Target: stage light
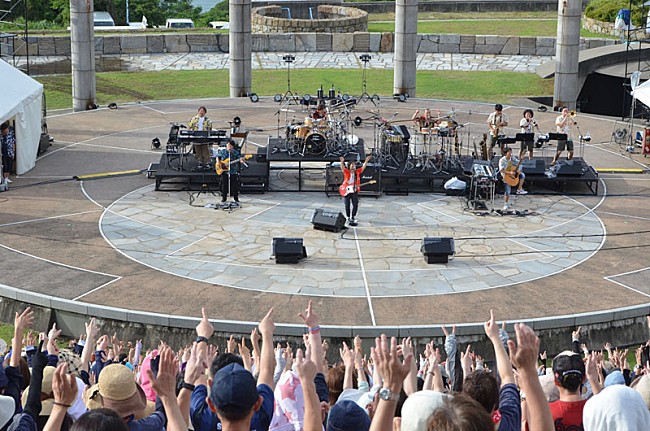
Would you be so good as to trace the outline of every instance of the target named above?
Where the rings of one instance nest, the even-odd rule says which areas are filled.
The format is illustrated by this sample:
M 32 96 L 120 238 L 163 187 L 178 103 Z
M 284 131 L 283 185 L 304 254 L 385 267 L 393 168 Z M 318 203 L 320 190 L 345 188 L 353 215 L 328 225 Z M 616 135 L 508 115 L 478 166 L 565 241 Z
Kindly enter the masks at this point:
M 256 103 L 260 100 L 258 95 L 255 93 L 251 93 L 249 96 L 249 98 L 252 103 Z
M 161 142 L 158 137 L 156 137 L 152 140 L 151 145 L 154 149 L 160 149 L 161 147 Z
M 357 127 L 361 126 L 363 119 L 359 116 L 358 116 L 354 118 L 354 125 Z
M 408 95 L 406 94 L 395 93 L 393 97 L 395 99 L 399 101 L 400 102 L 406 102 Z
M 303 100 L 306 102 L 310 102 L 312 98 L 310 94 L 304 94 L 303 96 Z
M 279 103 L 282 101 L 283 97 L 280 93 L 276 94 L 273 98 L 274 102 Z
M 239 116 L 235 116 L 233 120 L 233 124 L 237 127 L 239 127 L 240 126 L 242 121 L 240 117 Z
M 109 110 L 110 109 L 117 109 L 118 106 L 117 105 L 115 102 L 113 102 L 108 105 Z

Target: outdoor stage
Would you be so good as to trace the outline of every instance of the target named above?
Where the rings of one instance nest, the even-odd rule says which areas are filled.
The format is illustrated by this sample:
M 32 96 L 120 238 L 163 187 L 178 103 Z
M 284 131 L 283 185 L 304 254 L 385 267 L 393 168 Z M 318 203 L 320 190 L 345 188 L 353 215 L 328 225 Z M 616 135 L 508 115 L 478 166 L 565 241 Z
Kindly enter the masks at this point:
M 459 160 L 436 160 L 425 170 L 407 167 L 410 158 L 390 164 L 371 120 L 353 129 L 363 147 L 358 156 L 379 155 L 370 167 L 381 180 L 381 188 L 360 199 L 359 226 L 337 233 L 315 230 L 310 222 L 315 210 L 343 211 L 343 201 L 331 186 L 337 185 L 337 156 L 308 158 L 286 154 L 276 161 L 268 139 L 278 137 L 276 105 L 268 99 L 254 105 L 244 98 L 146 103 L 74 114 L 50 115 L 47 123 L 55 141 L 31 172 L 13 182 L 0 212 L 2 296 L 43 307 L 72 334 L 89 314 L 110 322 L 125 322 L 147 329 L 194 328 L 202 306 L 218 323 L 220 332 L 249 333 L 252 325 L 274 306 L 278 335 L 298 335 L 303 330 L 296 316 L 312 298 L 322 318 L 325 336 L 376 335 L 379 331 L 403 335 L 439 335 L 440 324 L 459 324 L 459 333 L 471 337 L 479 334 L 491 307 L 499 320 L 530 322 L 539 330 L 565 331 L 579 323 L 597 333 L 639 323 L 648 310 L 650 296 L 646 252 L 650 239 L 649 177 L 645 174 L 603 173 L 602 168 L 646 170 L 644 157 L 627 154 L 608 142 L 615 120 L 581 115 L 581 127 L 594 138 L 577 149 L 573 165 L 553 178 L 547 176 L 554 145 L 535 150 L 535 165 L 528 168 L 525 188 L 532 193 L 514 198 L 511 210 L 505 213 L 498 183 L 486 211 L 476 211 L 468 205 L 468 196 L 443 195 L 441 184 L 453 175 L 472 182 L 472 141 L 483 133 L 492 104 L 453 102 L 458 122 L 464 124 Z M 152 138 L 168 136 L 170 123 L 187 122 L 203 104 L 217 126 L 226 128 L 232 117 L 239 116 L 249 133 L 242 153 L 255 155 L 242 173 L 242 182 L 258 189 L 241 191 L 241 208 L 230 211 L 214 210 L 218 185 L 216 173 L 191 171 L 192 154 L 187 155 L 187 173 L 163 150 L 150 149 Z M 383 100 L 379 113 L 360 107 L 363 118 L 388 112 L 397 121 L 408 121 L 416 107 L 449 110 L 451 101 L 412 100 L 401 103 Z M 302 238 L 308 255 L 296 265 L 279 264 L 270 258 L 275 237 Z M 427 264 L 420 249 L 424 237 L 454 238 L 455 252 L 447 264 Z M 556 112 L 534 113 L 542 130 L 552 130 Z M 513 125 L 524 108 L 505 106 Z M 75 181 L 72 177 L 106 172 L 93 180 Z M 119 176 L 115 172 L 142 169 L 143 175 Z M 157 163 L 148 179 L 144 171 Z

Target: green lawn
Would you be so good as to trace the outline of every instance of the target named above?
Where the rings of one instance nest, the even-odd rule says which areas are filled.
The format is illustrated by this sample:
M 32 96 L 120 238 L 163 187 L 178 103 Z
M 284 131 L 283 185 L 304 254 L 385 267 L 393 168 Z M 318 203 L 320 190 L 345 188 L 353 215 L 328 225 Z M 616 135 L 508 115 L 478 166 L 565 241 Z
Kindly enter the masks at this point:
M 557 34 L 557 20 L 532 20 L 528 19 L 503 21 L 491 20 L 461 19 L 463 20 L 445 21 L 418 21 L 418 33 L 423 34 L 455 34 L 478 35 L 497 35 L 520 36 L 540 36 L 555 37 Z M 369 22 L 368 26 L 369 32 L 393 32 L 395 27 L 393 22 Z M 581 37 L 609 38 L 609 36 L 581 29 Z
M 229 93 L 229 70 L 202 71 L 114 72 L 97 74 L 97 98 L 99 106 L 113 102 L 117 103 L 185 98 L 227 97 Z M 417 73 L 417 96 L 424 98 L 438 98 L 483 101 L 499 101 L 506 103 L 513 98 L 548 95 L 553 93 L 553 81 L 542 79 L 534 74 L 510 72 L 474 72 L 422 71 Z M 361 94 L 361 70 L 311 69 L 292 70 L 292 91 L 302 94 L 308 93 L 314 95 L 321 84 L 326 91 L 332 86 L 344 93 L 355 95 Z M 37 77 L 44 85 L 49 109 L 71 108 L 71 75 Z M 253 91 L 262 96 L 286 92 L 286 72 L 274 70 L 253 70 Z M 393 70 L 368 70 L 367 79 L 368 94 L 392 95 Z M 211 83 L 206 87 L 205 82 Z

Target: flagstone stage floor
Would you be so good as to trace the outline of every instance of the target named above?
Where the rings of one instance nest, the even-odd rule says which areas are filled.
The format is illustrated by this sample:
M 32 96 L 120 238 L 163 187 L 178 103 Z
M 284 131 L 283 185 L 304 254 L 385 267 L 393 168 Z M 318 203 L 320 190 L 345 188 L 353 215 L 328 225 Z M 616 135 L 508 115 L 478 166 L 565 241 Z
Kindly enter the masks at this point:
M 154 180 L 143 175 L 121 175 L 117 172 L 145 168 L 160 159 L 160 152 L 149 148 L 154 136 L 165 142 L 170 122 L 188 122 L 199 105 L 206 105 L 216 128 L 226 128 L 233 117 L 238 115 L 249 130 L 248 153 L 266 144 L 269 135 L 276 135 L 278 105 L 266 99 L 255 105 L 243 98 L 145 103 L 81 113 L 55 113 L 47 120 L 55 144 L 41 157 L 32 171 L 16 179 L 7 193 L 0 194 L 0 294 L 16 299 L 88 314 L 104 306 L 116 318 L 155 322 L 162 319 L 170 326 L 190 327 L 184 319 L 200 316 L 201 306 L 222 322 L 257 322 L 273 305 L 280 332 L 289 331 L 309 298 L 315 301 L 324 325 L 340 327 L 399 327 L 481 322 L 492 307 L 501 320 L 565 319 L 568 326 L 593 313 L 638 313 L 650 306 L 647 254 L 650 249 L 650 207 L 647 203 L 650 182 L 645 158 L 608 142 L 616 120 L 592 116 L 579 116 L 581 129 L 595 138 L 576 153 L 597 168 L 642 169 L 643 173 L 599 173 L 599 194 L 563 195 L 532 186 L 530 194 L 517 197 L 510 213 L 468 211 L 465 198 L 428 193 L 361 198 L 358 227 L 335 233 L 314 230 L 310 220 L 315 209 L 343 210 L 343 199 L 320 192 L 272 192 L 241 196 L 242 207 L 232 212 L 206 208 L 219 199 L 206 192 L 190 204 L 189 191 L 155 191 Z M 454 109 L 467 130 L 464 147 L 483 132 L 492 105 L 460 102 L 410 100 L 406 103 L 383 101 L 379 114 L 407 122 L 415 108 Z M 276 264 L 271 255 L 273 237 L 302 237 L 308 256 L 295 265 Z M 419 248 L 424 237 L 453 237 L 456 254 L 447 264 L 426 264 Z M 534 113 L 542 130 L 551 131 L 556 113 Z M 357 131 L 369 148 L 373 144 L 373 126 L 370 121 Z M 505 107 L 512 124 L 518 123 L 523 107 Z M 294 173 L 278 169 L 271 181 L 290 181 Z M 75 181 L 72 176 L 108 173 L 93 180 Z M 297 105 L 281 115 L 305 117 Z M 553 147 L 539 150 L 538 157 L 552 155 Z M 356 109 L 364 118 L 370 115 L 370 107 Z M 502 207 L 501 197 L 497 195 L 494 209 Z

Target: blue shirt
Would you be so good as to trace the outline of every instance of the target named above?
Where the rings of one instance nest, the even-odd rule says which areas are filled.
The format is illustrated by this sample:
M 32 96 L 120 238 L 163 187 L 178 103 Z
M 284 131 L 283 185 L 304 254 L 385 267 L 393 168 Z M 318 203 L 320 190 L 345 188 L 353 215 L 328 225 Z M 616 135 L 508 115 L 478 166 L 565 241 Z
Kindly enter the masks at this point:
M 520 395 L 516 385 L 511 383 L 502 386 L 500 390 L 499 405 L 499 411 L 501 414 L 501 420 L 499 426 L 498 431 L 521 431 L 521 404 Z
M 217 154 L 218 158 L 223 161 L 230 158 L 230 166 L 231 174 L 238 174 L 241 168 L 241 164 L 239 160 L 241 158 L 241 154 L 238 150 L 234 148 L 230 151 L 227 150 L 227 148 L 222 148 L 224 149 L 219 150 Z M 224 168 L 224 172 L 227 173 L 228 166 L 226 165 Z
M 15 154 L 14 152 L 16 141 L 13 127 L 9 127 L 8 132 L 6 136 L 0 132 L 0 140 L 2 149 L 2 153 L 6 155 L 11 158 L 14 158 Z
M 190 418 L 195 431 L 220 431 L 222 427 L 217 415 L 211 411 L 206 401 L 207 393 L 207 387 L 204 385 L 197 385 L 191 395 L 190 410 Z M 265 431 L 269 429 L 270 423 L 273 415 L 274 405 L 274 394 L 272 389 L 266 384 L 261 384 L 257 386 L 258 394 L 263 397 L 263 401 L 259 410 L 253 415 L 250 427 L 250 431 Z

